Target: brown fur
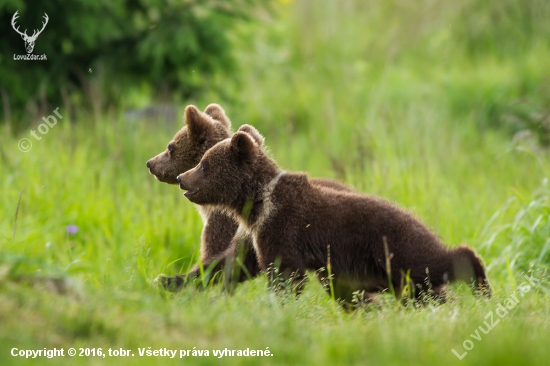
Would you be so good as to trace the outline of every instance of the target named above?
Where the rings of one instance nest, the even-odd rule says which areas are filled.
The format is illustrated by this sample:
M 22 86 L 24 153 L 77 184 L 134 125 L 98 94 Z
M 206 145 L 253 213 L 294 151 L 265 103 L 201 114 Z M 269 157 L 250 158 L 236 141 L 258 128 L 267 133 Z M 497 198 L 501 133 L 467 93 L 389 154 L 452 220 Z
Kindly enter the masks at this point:
M 193 106 L 188 106 L 185 111 L 186 126 L 181 129 L 168 144 L 166 150 L 149 160 L 146 165 L 157 180 L 170 184 L 177 184 L 176 176 L 196 166 L 206 151 L 220 141 L 232 135 L 231 124 L 222 107 L 216 104 L 210 104 L 203 113 Z M 223 211 L 212 206 L 198 206 L 198 210 L 203 218 L 204 226 L 201 237 L 200 259 L 204 263 L 210 263 L 222 254 L 229 248 L 238 228 L 238 224 L 232 216 Z M 243 272 L 247 277 L 241 280 L 256 276 L 260 271 L 250 240 L 244 240 L 240 248 L 243 258 Z M 261 148 L 265 140 L 253 126 L 243 125 L 237 130 L 248 133 Z M 337 182 L 325 179 L 319 179 L 314 182 L 336 189 L 349 189 L 344 185 Z M 199 265 L 195 265 L 196 270 Z
M 185 118 L 186 124 L 174 137 L 168 144 L 166 150 L 147 161 L 147 166 L 149 170 L 159 181 L 171 184 L 177 184 L 176 177 L 180 174 L 196 166 L 206 151 L 220 141 L 231 136 L 230 123 L 222 108 L 215 104 L 211 104 L 206 109 L 211 115 L 200 112 L 195 106 L 188 106 L 185 110 Z
M 222 108 L 216 104 L 210 104 L 203 113 L 193 106 L 188 106 L 185 110 L 185 118 L 186 124 L 174 137 L 168 144 L 165 151 L 146 162 L 150 172 L 161 182 L 172 184 L 177 184 L 176 177 L 183 172 L 196 166 L 206 151 L 218 142 L 232 135 L 230 128 L 231 123 Z M 232 237 L 234 236 L 238 226 L 234 219 L 222 212 L 212 207 L 197 207 L 203 219 L 204 225 L 201 237 L 201 261 L 208 261 L 226 250 Z
M 303 173 L 283 173 L 248 134 L 240 132 L 219 143 L 206 153 L 197 167 L 179 176 L 180 186 L 189 200 L 200 205 L 214 205 L 234 214 L 241 224 L 240 232 L 246 232 L 253 242 L 260 268 L 265 271 L 279 262 L 279 270 L 286 279 L 293 274 L 295 283 L 300 284 L 306 270 L 314 270 L 326 277 L 329 257 L 336 297 L 350 302 L 354 291 L 364 291 L 364 300 L 369 300 L 372 293 L 386 290 L 392 286 L 400 296 L 408 272 L 416 290 L 415 296 L 432 288 L 438 295 L 448 281 L 463 280 L 469 283 L 475 282 L 475 289 L 489 296 L 491 291 L 482 262 L 472 249 L 462 245 L 455 249 L 446 248 L 432 232 L 411 214 L 383 199 L 347 190 L 336 190 L 315 184 Z M 232 255 L 237 237 L 232 246 L 213 265 L 214 270 L 222 269 Z M 163 284 L 168 287 L 176 287 L 184 282 L 185 277 L 164 278 Z

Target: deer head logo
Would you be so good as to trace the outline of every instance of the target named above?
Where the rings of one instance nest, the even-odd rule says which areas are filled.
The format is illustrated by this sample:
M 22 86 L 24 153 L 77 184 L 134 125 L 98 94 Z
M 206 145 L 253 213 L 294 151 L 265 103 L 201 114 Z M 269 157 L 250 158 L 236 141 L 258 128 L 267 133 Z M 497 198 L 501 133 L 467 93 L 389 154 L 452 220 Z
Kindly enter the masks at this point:
M 14 30 L 21 35 L 25 43 L 25 47 L 28 54 L 32 53 L 36 40 L 38 36 L 44 29 L 47 24 L 49 19 L 46 12 L 44 16 L 45 21 L 43 24 L 42 29 L 38 30 L 34 30 L 32 36 L 28 36 L 26 33 L 27 29 L 23 32 L 19 32 L 19 25 L 16 29 L 16 20 L 18 17 L 18 12 L 17 10 L 12 19 L 11 23 Z

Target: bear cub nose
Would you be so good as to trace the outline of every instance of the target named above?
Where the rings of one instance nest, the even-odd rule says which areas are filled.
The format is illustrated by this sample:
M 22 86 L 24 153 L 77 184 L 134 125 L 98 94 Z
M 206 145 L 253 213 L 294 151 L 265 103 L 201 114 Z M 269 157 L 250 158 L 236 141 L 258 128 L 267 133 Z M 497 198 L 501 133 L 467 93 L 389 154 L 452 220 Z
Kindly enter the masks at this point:
M 176 179 L 178 183 L 179 182 L 181 181 L 179 174 Z
M 147 168 L 150 168 L 150 161 L 147 161 L 146 164 Z

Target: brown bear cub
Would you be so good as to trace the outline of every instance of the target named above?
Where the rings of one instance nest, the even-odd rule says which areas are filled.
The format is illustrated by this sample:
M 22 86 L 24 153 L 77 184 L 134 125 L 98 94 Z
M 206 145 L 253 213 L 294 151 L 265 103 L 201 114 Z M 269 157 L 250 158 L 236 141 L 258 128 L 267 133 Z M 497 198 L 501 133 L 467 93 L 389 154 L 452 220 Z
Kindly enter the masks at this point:
M 298 173 L 287 173 L 281 170 L 248 133 L 238 132 L 231 137 L 220 142 L 208 150 L 196 167 L 178 176 L 180 187 L 191 202 L 204 206 L 214 206 L 232 213 L 240 223 L 239 233 L 234 240 L 244 233 L 251 238 L 261 270 L 267 270 L 278 264 L 278 273 L 300 284 L 307 270 L 314 270 L 326 277 L 330 263 L 334 296 L 350 303 L 353 293 L 362 292 L 365 301 L 369 301 L 373 293 L 393 288 L 398 296 L 409 278 L 414 285 L 416 298 L 422 293 L 442 294 L 445 283 L 460 280 L 472 284 L 474 293 L 490 296 L 491 291 L 482 262 L 473 250 L 465 246 L 452 249 L 446 248 L 430 230 L 409 213 L 383 199 L 347 190 L 337 190 L 313 184 L 306 174 Z M 162 279 L 165 287 L 177 287 L 187 280 L 185 275 Z M 231 248 L 212 265 L 219 270 L 232 254 Z
M 186 126 L 181 129 L 168 144 L 166 150 L 147 161 L 147 167 L 157 180 L 170 184 L 177 184 L 177 176 L 197 165 L 206 151 L 220 141 L 231 136 L 231 123 L 220 106 L 216 104 L 210 104 L 203 113 L 193 106 L 188 106 L 185 111 Z M 221 211 L 209 206 L 202 206 L 197 208 L 203 219 L 204 225 L 201 237 L 200 257 L 202 261 L 208 261 L 226 250 L 238 227 L 234 219 Z
M 168 144 L 166 150 L 149 160 L 146 165 L 149 170 L 159 181 L 171 184 L 177 184 L 177 176 L 197 165 L 206 151 L 220 141 L 232 136 L 231 124 L 222 107 L 216 104 L 210 104 L 202 114 L 195 106 L 189 105 L 185 110 L 185 125 Z M 211 205 L 204 205 L 197 208 L 203 219 L 204 225 L 201 237 L 200 259 L 204 263 L 210 263 L 225 252 L 229 248 L 238 228 L 238 224 L 231 215 L 222 210 Z M 242 243 L 244 272 L 240 281 L 256 276 L 260 271 L 250 240 Z M 260 148 L 263 144 L 264 140 L 255 128 L 244 124 L 239 130 L 250 134 Z M 313 179 L 314 184 L 321 184 L 334 189 L 347 190 L 346 186 L 337 182 L 326 179 Z M 197 264 L 194 269 L 199 269 Z

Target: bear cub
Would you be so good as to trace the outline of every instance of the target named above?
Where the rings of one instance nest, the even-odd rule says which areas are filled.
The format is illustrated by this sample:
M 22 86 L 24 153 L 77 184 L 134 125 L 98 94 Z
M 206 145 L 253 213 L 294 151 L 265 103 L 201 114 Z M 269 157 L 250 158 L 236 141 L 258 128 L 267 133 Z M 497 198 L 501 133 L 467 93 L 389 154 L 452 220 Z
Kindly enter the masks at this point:
M 222 140 L 232 136 L 231 123 L 222 107 L 217 104 L 209 104 L 203 113 L 192 105 L 186 107 L 184 116 L 186 124 L 167 145 L 166 150 L 147 161 L 146 166 L 158 181 L 170 184 L 177 184 L 177 176 L 197 165 L 207 150 Z M 238 224 L 231 215 L 213 205 L 204 205 L 197 208 L 203 220 L 204 225 L 201 236 L 200 259 L 202 263 L 210 263 L 217 258 L 224 255 L 227 250 L 235 252 L 236 248 L 231 247 L 232 238 L 237 234 Z M 242 255 L 242 266 L 244 270 L 239 278 L 240 282 L 259 274 L 260 270 L 250 241 L 246 240 L 238 248 Z M 253 126 L 243 125 L 238 130 L 248 133 L 261 149 L 264 142 L 263 138 Z M 312 179 L 314 183 L 341 190 L 348 190 L 348 187 L 338 182 L 326 179 Z M 193 270 L 198 270 L 200 264 L 196 264 Z
M 414 296 L 418 298 L 422 292 L 443 298 L 445 283 L 461 280 L 471 284 L 474 294 L 490 296 L 491 290 L 482 262 L 473 250 L 466 246 L 451 249 L 444 246 L 436 235 L 411 214 L 383 199 L 349 190 L 338 190 L 314 184 L 306 174 L 283 172 L 248 133 L 238 131 L 233 136 L 218 143 L 206 152 L 197 166 L 177 177 L 185 196 L 193 203 L 204 206 L 213 206 L 233 214 L 240 223 L 239 232 L 232 241 L 237 241 L 244 234 L 252 243 L 260 269 L 272 271 L 275 263 L 280 274 L 294 282 L 299 291 L 307 270 L 313 270 L 326 278 L 329 274 L 326 268 L 330 265 L 335 297 L 348 302 L 360 292 L 367 303 L 374 293 L 394 288 L 398 296 L 409 278 L 413 282 Z M 164 287 L 180 286 L 186 277 L 177 276 L 163 279 Z M 231 255 L 232 245 L 212 266 L 221 270 Z
M 177 184 L 177 176 L 197 165 L 206 151 L 220 141 L 232 135 L 231 122 L 220 105 L 210 104 L 203 113 L 194 106 L 188 106 L 185 110 L 185 120 L 186 124 L 167 145 L 166 150 L 147 161 L 146 165 L 150 172 L 158 181 L 170 184 Z M 221 211 L 209 206 L 200 206 L 198 210 L 204 222 L 201 239 L 200 257 L 202 261 L 208 261 L 212 258 L 224 252 L 227 248 L 238 227 L 234 219 Z

